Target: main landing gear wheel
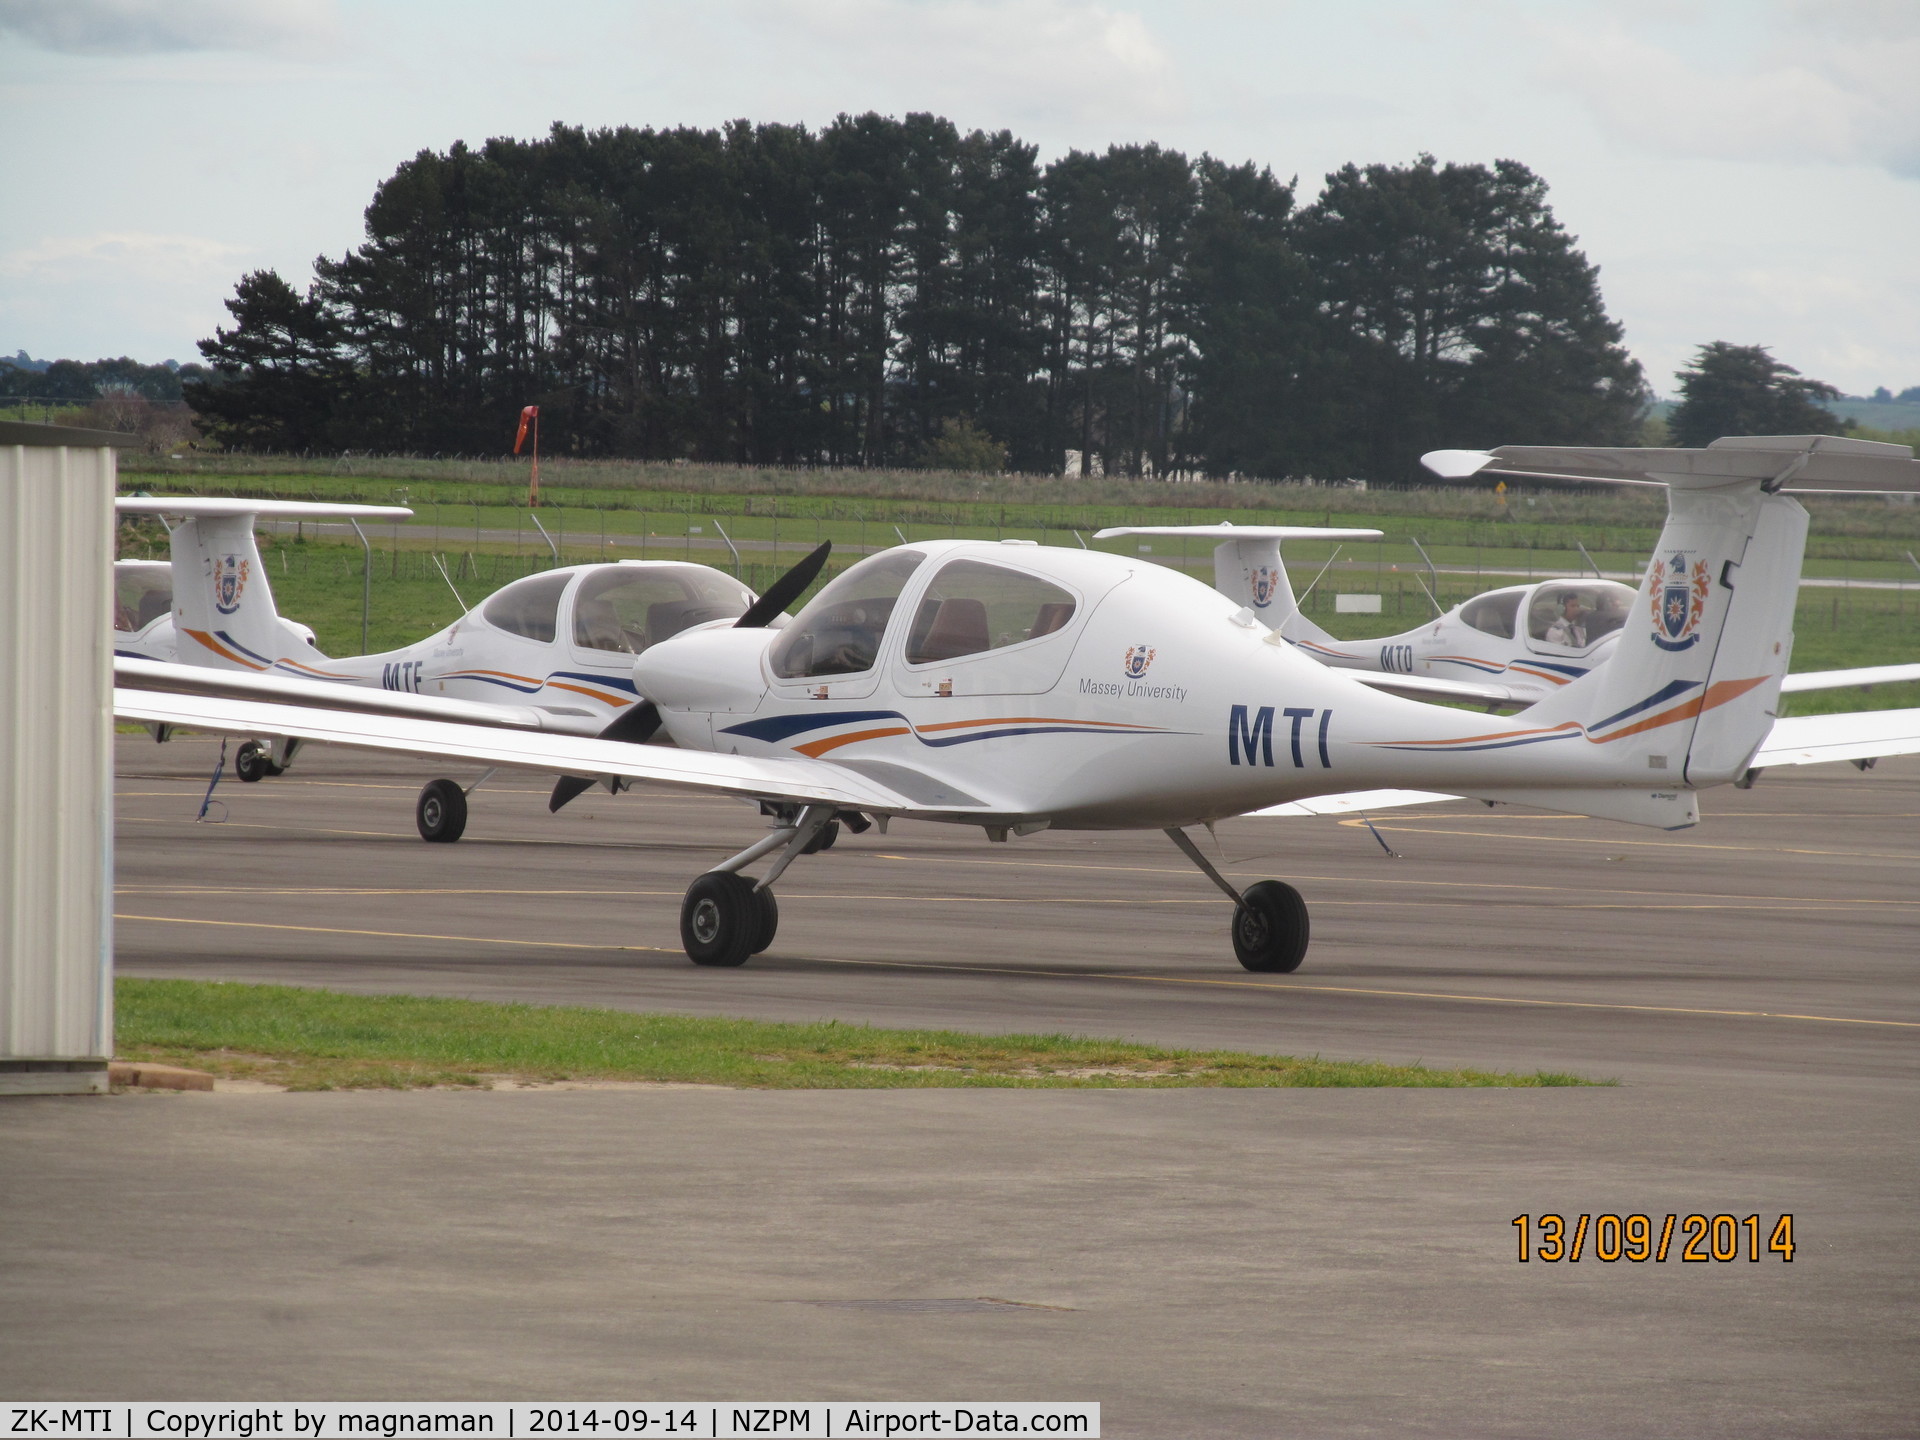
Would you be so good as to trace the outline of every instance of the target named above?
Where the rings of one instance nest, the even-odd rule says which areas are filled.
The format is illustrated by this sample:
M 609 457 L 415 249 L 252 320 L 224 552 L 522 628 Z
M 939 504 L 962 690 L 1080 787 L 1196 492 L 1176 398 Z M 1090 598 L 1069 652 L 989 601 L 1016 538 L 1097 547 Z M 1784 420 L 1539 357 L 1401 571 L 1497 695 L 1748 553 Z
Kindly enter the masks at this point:
M 837 839 L 840 831 L 839 821 L 831 819 L 802 850 L 802 855 L 811 855 L 831 848 Z
M 696 965 L 728 967 L 744 964 L 764 932 L 769 944 L 778 913 L 757 899 L 752 881 L 736 873 L 715 871 L 701 875 L 690 886 L 683 901 L 680 927 L 684 950 Z
M 438 843 L 458 842 L 464 832 L 468 811 L 466 795 L 455 781 L 442 778 L 429 782 L 421 791 L 416 804 L 416 825 L 423 840 Z
M 757 955 L 768 949 L 774 941 L 779 922 L 778 905 L 773 893 L 769 888 L 760 887 L 751 891 L 755 909 L 756 927 L 749 953 Z
M 279 767 L 273 766 L 270 751 L 253 740 L 246 740 L 237 748 L 233 761 L 234 772 L 238 779 L 247 783 L 256 783 L 270 775 L 280 773 Z
M 1267 880 L 1250 885 L 1242 894 L 1232 922 L 1233 945 L 1240 964 L 1249 971 L 1288 973 L 1300 967 L 1310 941 L 1307 906 L 1297 890 L 1281 881 Z

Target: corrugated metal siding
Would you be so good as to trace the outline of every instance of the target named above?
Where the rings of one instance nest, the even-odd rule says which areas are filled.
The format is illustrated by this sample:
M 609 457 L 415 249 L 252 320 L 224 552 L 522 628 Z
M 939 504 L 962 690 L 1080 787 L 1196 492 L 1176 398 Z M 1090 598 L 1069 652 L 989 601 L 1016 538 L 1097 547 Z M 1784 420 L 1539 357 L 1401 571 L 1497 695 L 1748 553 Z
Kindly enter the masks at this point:
M 112 450 L 0 446 L 0 1060 L 107 1058 L 111 1052 L 111 623 L 115 464 Z

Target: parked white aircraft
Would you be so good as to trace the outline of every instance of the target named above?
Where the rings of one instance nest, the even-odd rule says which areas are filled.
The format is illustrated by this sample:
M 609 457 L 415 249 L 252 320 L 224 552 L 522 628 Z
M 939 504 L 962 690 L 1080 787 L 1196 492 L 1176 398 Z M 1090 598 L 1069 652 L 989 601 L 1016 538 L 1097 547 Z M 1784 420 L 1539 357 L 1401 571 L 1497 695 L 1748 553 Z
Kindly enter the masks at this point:
M 1741 779 L 1753 766 L 1920 752 L 1920 709 L 1776 720 L 1808 518 L 1792 493 L 1805 490 L 1920 491 L 1920 466 L 1909 448 L 1821 436 L 1720 440 L 1706 450 L 1509 449 L 1428 457 L 1443 476 L 1536 474 L 1666 484 L 1670 508 L 1658 553 L 1679 558 L 1678 576 L 1646 577 L 1608 664 L 1559 688 L 1516 723 L 1383 693 L 1305 657 L 1232 600 L 1174 570 L 1095 552 L 959 541 L 908 544 L 864 559 L 827 584 L 784 629 L 744 626 L 687 630 L 632 658 L 632 681 L 678 749 L 218 697 L 117 690 L 121 719 L 311 740 L 754 798 L 781 815 L 773 833 L 693 881 L 681 909 L 682 944 L 695 964 L 738 965 L 773 942 L 778 916 L 770 887 L 838 814 L 979 826 L 996 841 L 1045 829 L 1159 828 L 1232 900 L 1234 953 L 1252 971 L 1293 971 L 1309 944 L 1307 906 L 1293 887 L 1270 879 L 1236 891 L 1185 833 L 1187 827 L 1290 801 L 1373 787 L 1413 787 L 1674 829 L 1698 822 L 1697 791 Z M 741 872 L 766 855 L 775 857 L 757 882 Z
M 115 569 L 121 600 L 115 638 L 119 674 L 142 675 L 138 661 L 174 661 L 222 673 L 220 680 L 158 675 L 165 687 L 226 694 L 261 693 L 317 704 L 375 708 L 363 688 L 392 692 L 376 704 L 390 713 L 419 714 L 411 698 L 425 695 L 465 704 L 431 710 L 436 717 L 596 736 L 638 700 L 631 674 L 635 654 L 684 628 L 743 616 L 756 597 L 742 583 L 706 565 L 630 560 L 556 568 L 507 584 L 451 625 L 410 646 L 377 654 L 329 659 L 317 649 L 311 629 L 280 616 L 254 536 L 255 517 L 315 519 L 326 515 L 394 519 L 412 514 L 408 508 L 200 497 L 137 497 L 118 501 L 121 514 L 156 514 L 171 518 L 171 562 L 121 562 Z M 443 778 L 423 787 L 415 814 L 423 839 L 454 842 L 465 828 L 469 787 Z M 282 772 L 302 741 L 267 727 L 239 747 L 234 770 L 246 782 Z M 250 675 L 278 682 L 250 690 L 235 675 Z
M 1487 591 L 1401 634 L 1362 641 L 1340 641 L 1301 612 L 1280 549 L 1290 539 L 1380 539 L 1381 530 L 1238 526 L 1228 523 L 1204 526 L 1116 527 L 1096 532 L 1095 538 L 1142 535 L 1215 539 L 1215 586 L 1305 653 L 1330 666 L 1363 672 L 1362 681 L 1413 698 L 1464 701 L 1512 711 L 1538 702 L 1606 661 L 1637 602 L 1634 588 L 1605 578 L 1558 577 Z M 1789 674 L 1781 685 L 1784 694 L 1920 680 L 1920 663 Z M 1673 558 L 1656 554 L 1652 566 L 1657 573 L 1671 572 Z

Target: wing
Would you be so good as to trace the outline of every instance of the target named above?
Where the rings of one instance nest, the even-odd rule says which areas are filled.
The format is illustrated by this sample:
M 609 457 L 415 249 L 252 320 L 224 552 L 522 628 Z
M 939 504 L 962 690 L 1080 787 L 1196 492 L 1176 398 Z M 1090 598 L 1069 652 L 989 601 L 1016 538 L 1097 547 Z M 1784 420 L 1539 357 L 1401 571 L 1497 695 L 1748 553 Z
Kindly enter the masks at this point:
M 934 778 L 893 764 L 874 777 L 843 764 L 799 757 L 743 757 L 415 717 L 116 688 L 114 704 L 116 719 L 238 735 L 270 735 L 376 751 L 473 762 L 481 765 L 614 778 L 705 793 L 830 805 L 877 814 L 984 823 L 1008 813 L 986 801 L 942 787 Z
M 516 730 L 553 731 L 581 735 L 596 735 L 603 724 L 597 717 L 559 714 L 537 708 L 390 691 L 346 680 L 330 681 L 307 680 L 121 657 L 114 660 L 114 682 L 121 690 L 159 692 L 171 695 L 288 703 L 309 708 L 393 715 Z M 259 733 L 281 733 L 268 728 Z
M 1783 680 L 1782 693 L 1806 692 L 1827 689 L 1920 681 L 1920 664 L 1902 664 L 1816 672 L 1789 673 Z
M 1750 764 L 1753 769 L 1846 760 L 1855 762 L 1920 752 L 1920 707 L 1907 709 L 1779 718 Z

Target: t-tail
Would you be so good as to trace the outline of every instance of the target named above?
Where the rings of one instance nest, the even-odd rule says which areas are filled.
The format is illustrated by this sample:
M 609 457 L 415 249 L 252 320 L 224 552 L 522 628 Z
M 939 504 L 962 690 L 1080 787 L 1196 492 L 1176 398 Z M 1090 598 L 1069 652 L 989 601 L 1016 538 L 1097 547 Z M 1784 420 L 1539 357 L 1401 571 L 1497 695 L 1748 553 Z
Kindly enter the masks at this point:
M 1920 466 L 1909 447 L 1823 436 L 1726 437 L 1701 450 L 1505 447 L 1493 452 L 1435 452 L 1425 462 L 1440 475 L 1514 476 L 1544 481 L 1659 483 L 1668 487 L 1669 514 L 1620 637 L 1609 661 L 1524 712 L 1528 730 L 1564 729 L 1583 733 L 1594 761 L 1592 789 L 1473 791 L 1473 796 L 1677 828 L 1697 821 L 1696 791 L 1740 779 L 1772 729 L 1790 656 L 1808 517 L 1796 493 L 1920 492 Z
M 1317 651 L 1324 646 L 1339 646 L 1339 642 L 1302 614 L 1280 552 L 1281 542 L 1292 539 L 1336 541 L 1382 538 L 1379 529 L 1272 526 L 1238 526 L 1225 521 L 1218 525 L 1108 528 L 1096 532 L 1095 539 L 1125 536 L 1152 536 L 1216 540 L 1213 555 L 1215 589 L 1249 610 L 1268 630 L 1285 630 L 1287 638 Z M 1347 657 L 1341 651 L 1331 651 L 1319 657 L 1335 663 Z
M 216 668 L 327 679 L 333 678 L 306 627 L 279 616 L 268 572 L 255 540 L 255 517 L 308 520 L 327 518 L 403 518 L 413 512 L 399 507 L 197 497 L 141 497 L 118 499 L 116 508 L 120 514 L 158 514 L 169 523 L 177 655 L 180 662 Z

